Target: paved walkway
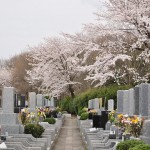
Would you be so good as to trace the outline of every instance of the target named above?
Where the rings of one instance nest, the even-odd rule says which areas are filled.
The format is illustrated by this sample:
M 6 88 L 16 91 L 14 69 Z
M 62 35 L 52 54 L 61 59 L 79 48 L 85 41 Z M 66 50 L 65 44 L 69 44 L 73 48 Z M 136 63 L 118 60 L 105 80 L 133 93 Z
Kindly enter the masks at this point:
M 83 142 L 82 141 L 79 130 L 77 123 L 77 119 L 75 118 L 66 118 L 64 124 L 61 129 L 60 134 L 52 149 L 53 150 L 86 150 L 86 149 Z

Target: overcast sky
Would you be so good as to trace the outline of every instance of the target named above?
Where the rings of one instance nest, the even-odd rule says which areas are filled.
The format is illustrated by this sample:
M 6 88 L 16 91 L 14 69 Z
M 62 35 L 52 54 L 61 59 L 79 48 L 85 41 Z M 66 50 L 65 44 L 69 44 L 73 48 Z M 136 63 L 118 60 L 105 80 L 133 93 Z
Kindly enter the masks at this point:
M 93 13 L 97 11 L 100 5 L 99 0 L 0 0 L 0 58 L 8 58 L 26 50 L 28 45 L 33 46 L 43 41 L 43 38 L 53 36 L 57 36 L 61 32 L 74 33 L 80 31 L 82 28 L 82 24 L 93 22 L 95 21 L 96 17 Z

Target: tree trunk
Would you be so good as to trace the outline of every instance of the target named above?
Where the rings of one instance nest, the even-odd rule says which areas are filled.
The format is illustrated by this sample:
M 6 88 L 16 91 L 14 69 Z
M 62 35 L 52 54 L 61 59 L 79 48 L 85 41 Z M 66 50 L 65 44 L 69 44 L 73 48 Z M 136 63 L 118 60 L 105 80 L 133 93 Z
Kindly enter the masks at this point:
M 76 97 L 75 96 L 74 92 L 73 85 L 69 85 L 68 89 L 70 93 L 72 98 Z

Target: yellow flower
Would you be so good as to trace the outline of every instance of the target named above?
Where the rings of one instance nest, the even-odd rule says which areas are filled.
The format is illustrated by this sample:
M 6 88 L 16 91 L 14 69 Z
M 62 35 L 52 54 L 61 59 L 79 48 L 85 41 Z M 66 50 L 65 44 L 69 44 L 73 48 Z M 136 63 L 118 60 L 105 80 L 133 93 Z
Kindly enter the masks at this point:
M 119 119 L 123 117 L 123 114 L 120 114 L 117 116 Z

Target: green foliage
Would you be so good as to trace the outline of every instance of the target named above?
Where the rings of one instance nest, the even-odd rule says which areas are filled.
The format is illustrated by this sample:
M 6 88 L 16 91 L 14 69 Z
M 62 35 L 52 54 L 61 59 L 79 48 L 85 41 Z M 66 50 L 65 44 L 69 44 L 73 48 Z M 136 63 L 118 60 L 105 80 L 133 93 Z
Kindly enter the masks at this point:
M 129 149 L 130 150 L 150 150 L 150 145 L 146 144 L 140 144 L 134 147 Z
M 89 113 L 87 112 L 83 112 L 81 115 L 80 120 L 84 120 L 88 119 Z
M 74 103 L 73 105 L 74 102 L 72 98 L 67 96 L 67 97 L 60 101 L 62 102 L 59 103 L 59 107 L 60 107 L 62 111 L 67 111 L 68 113 L 77 114 L 75 112 Z
M 58 107 L 55 109 L 57 113 L 62 111 L 61 110 L 61 109 L 62 108 Z
M 40 138 L 42 134 L 44 131 L 44 129 L 41 125 L 37 124 L 27 124 L 26 126 L 25 124 L 24 133 L 27 134 L 32 134 L 32 136 L 36 138 Z
M 83 110 L 79 110 L 78 115 L 81 116 L 81 114 L 87 112 L 85 109 L 81 109 Z
M 55 124 L 56 121 L 55 118 L 51 117 L 52 118 L 47 118 L 42 121 L 44 122 L 48 122 L 50 124 Z
M 70 97 L 66 97 L 65 99 L 61 100 L 60 104 L 58 105 L 61 107 L 62 111 L 69 111 L 67 112 L 74 114 L 75 112 L 75 114 L 79 113 L 81 114 L 80 112 L 83 108 L 88 106 L 88 101 L 95 98 L 105 98 L 106 100 L 110 99 L 114 99 L 115 103 L 115 107 L 116 109 L 117 101 L 117 91 L 119 90 L 123 90 L 131 88 L 131 86 L 129 85 L 122 86 L 114 85 L 109 85 L 111 86 L 106 86 L 98 88 L 89 89 L 86 91 L 78 95 L 73 99 Z
M 96 88 L 90 89 L 85 92 L 82 93 L 74 98 L 74 107 L 77 108 L 78 112 L 84 107 L 87 107 L 88 105 L 88 101 L 95 98 L 105 98 L 106 100 L 110 99 L 114 99 L 115 103 L 115 107 L 116 109 L 117 101 L 117 91 L 120 90 L 124 89 L 128 89 L 132 86 L 125 86 L 111 85 L 111 86 Z
M 129 150 L 129 149 L 134 147 L 140 144 L 144 144 L 144 142 L 140 140 L 128 140 L 121 142 L 118 144 L 117 143 L 116 150 Z

